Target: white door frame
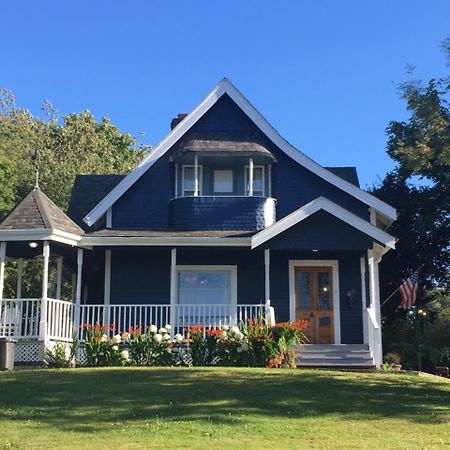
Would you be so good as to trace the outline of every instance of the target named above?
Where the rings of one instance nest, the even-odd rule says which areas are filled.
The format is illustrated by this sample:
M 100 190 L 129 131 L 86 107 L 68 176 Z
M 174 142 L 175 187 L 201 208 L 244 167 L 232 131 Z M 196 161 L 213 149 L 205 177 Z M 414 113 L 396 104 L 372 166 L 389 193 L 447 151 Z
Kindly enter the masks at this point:
M 289 260 L 289 288 L 290 320 L 292 321 L 296 320 L 295 289 L 295 267 L 307 266 L 320 267 L 325 266 L 332 267 L 333 291 L 333 306 L 334 344 L 341 344 L 340 313 L 339 279 L 339 264 L 338 260 Z

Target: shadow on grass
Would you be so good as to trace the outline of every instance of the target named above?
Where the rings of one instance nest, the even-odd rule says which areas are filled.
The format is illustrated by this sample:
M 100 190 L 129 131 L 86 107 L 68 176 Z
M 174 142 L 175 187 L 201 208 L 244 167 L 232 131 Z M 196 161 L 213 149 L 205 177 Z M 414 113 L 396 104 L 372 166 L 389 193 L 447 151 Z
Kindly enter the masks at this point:
M 439 423 L 450 419 L 450 385 L 415 377 L 330 372 L 251 369 L 153 369 L 109 368 L 111 369 L 46 370 L 0 374 L 0 424 L 3 419 L 24 421 L 33 420 L 62 429 L 83 432 L 99 431 L 115 424 L 142 422 L 151 427 L 162 427 L 170 422 L 197 421 L 231 425 L 260 418 L 306 418 L 338 414 L 353 420 L 380 420 L 390 417 L 420 423 Z

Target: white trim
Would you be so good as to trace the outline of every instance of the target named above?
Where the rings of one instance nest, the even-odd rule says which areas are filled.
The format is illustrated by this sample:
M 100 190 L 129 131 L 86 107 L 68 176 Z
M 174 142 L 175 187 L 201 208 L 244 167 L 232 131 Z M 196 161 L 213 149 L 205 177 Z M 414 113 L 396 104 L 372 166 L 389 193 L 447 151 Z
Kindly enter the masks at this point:
M 108 228 L 108 229 L 112 228 L 112 207 L 111 207 L 107 210 L 106 217 L 106 228 Z
M 254 235 L 251 239 L 252 245 L 252 249 L 260 245 L 309 217 L 320 210 L 324 210 L 347 223 L 362 232 L 390 248 L 395 248 L 395 238 L 383 231 L 370 224 L 366 221 L 338 205 L 323 197 L 319 197 L 305 205 L 267 228 Z
M 364 343 L 368 343 L 368 330 L 367 315 L 366 311 L 367 307 L 366 282 L 366 263 L 365 256 L 360 257 L 360 263 L 361 285 L 361 292 L 362 312 L 363 334 Z
M 16 229 L 8 230 L 0 230 L 0 241 L 31 241 L 35 240 L 44 241 L 46 240 L 58 242 L 74 246 L 83 238 L 81 236 L 56 229 Z
M 340 311 L 340 299 L 339 276 L 339 264 L 338 260 L 289 260 L 289 293 L 290 315 L 290 321 L 296 320 L 295 301 L 295 267 L 308 266 L 320 267 L 323 266 L 332 266 L 333 290 L 333 296 L 334 338 L 334 344 L 341 344 Z
M 175 275 L 175 301 L 173 304 L 171 298 L 171 304 L 178 305 L 178 276 L 179 272 L 184 271 L 191 271 L 195 272 L 204 271 L 208 271 L 212 272 L 217 271 L 226 272 L 230 272 L 230 283 L 231 281 L 230 290 L 230 297 L 231 303 L 229 304 L 233 307 L 237 307 L 237 265 L 177 265 Z
M 253 175 L 255 169 L 262 169 L 262 188 L 263 188 L 261 196 L 265 197 L 266 192 L 265 185 L 265 166 L 263 165 L 253 165 Z M 254 193 L 254 189 L 252 189 L 252 195 L 248 194 L 247 196 L 247 186 L 248 180 L 247 173 L 247 169 L 248 169 L 250 173 L 250 166 L 245 164 L 244 169 L 244 187 L 245 197 L 251 196 L 255 196 Z M 254 177 L 253 179 L 253 185 L 254 183 Z M 269 198 L 272 195 L 268 195 Z
M 301 152 L 286 141 L 227 79 L 223 79 L 195 109 L 157 145 L 153 151 L 145 158 L 106 196 L 87 214 L 84 220 L 89 226 L 93 225 L 124 193 L 201 118 L 224 94 L 228 95 L 269 139 L 279 148 L 294 160 L 323 179 L 366 204 L 373 207 L 392 220 L 396 220 L 396 210 L 391 206 L 327 170 Z
M 198 181 L 198 195 L 195 195 L 196 184 L 195 173 L 195 165 L 182 165 L 182 170 L 181 191 L 182 197 L 197 196 L 202 196 L 203 188 L 203 165 L 198 165 L 198 170 L 199 174 Z M 185 173 L 185 168 L 194 168 L 194 195 L 190 195 L 188 196 L 184 193 L 187 191 L 184 187 Z
M 232 237 L 228 238 L 214 237 L 128 237 L 117 237 L 103 236 L 91 237 L 87 236 L 82 239 L 80 245 L 84 247 L 95 246 L 174 246 L 200 246 L 235 247 L 250 247 L 251 243 L 250 237 Z

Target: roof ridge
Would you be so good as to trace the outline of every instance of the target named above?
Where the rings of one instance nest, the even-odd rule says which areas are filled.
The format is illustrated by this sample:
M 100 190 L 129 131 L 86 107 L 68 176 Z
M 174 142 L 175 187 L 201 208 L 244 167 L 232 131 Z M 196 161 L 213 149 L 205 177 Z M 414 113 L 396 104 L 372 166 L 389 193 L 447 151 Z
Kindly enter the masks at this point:
M 32 192 L 34 198 L 40 214 L 45 226 L 45 228 L 53 229 L 52 223 L 51 219 L 46 210 L 41 197 L 42 192 L 39 187 L 35 187 Z

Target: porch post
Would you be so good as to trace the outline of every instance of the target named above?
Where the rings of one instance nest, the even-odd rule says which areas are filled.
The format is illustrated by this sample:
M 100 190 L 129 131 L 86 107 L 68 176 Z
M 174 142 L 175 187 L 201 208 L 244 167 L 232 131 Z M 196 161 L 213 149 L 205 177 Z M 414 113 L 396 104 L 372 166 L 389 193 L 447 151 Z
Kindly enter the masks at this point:
M 56 285 L 56 299 L 60 300 L 61 298 L 62 284 L 62 276 L 63 262 L 63 258 L 58 256 L 57 261 L 57 266 Z
M 43 247 L 43 276 L 42 283 L 41 306 L 41 312 L 39 330 L 39 334 L 40 340 L 45 342 L 47 338 L 47 313 L 48 279 L 49 263 L 50 249 L 49 242 L 44 240 Z
M 23 271 L 23 258 L 19 258 L 17 264 L 17 281 L 16 294 L 16 298 L 19 299 L 22 297 L 22 291 Z
M 272 317 L 272 313 L 270 297 L 270 249 L 264 249 L 265 272 L 265 318 L 268 323 L 273 324 L 274 320 L 274 317 Z
M 379 270 L 378 265 L 381 259 L 375 250 L 368 250 L 369 278 L 370 302 L 370 308 L 374 314 L 378 327 L 373 337 L 373 342 L 369 343 L 372 347 L 371 350 L 373 351 L 375 364 L 378 368 L 382 362 L 382 345 L 381 322 L 380 294 L 379 289 Z
M 75 320 L 74 327 L 75 331 L 79 331 L 80 323 L 80 316 L 82 288 L 82 279 L 83 257 L 83 249 L 79 248 L 77 252 L 77 270 L 76 285 L 75 308 Z
M 176 247 L 171 249 L 170 285 L 170 324 L 174 333 L 177 332 L 175 329 L 177 325 L 176 322 L 176 310 L 175 312 L 176 304 L 176 296 L 177 282 L 176 275 L 177 255 L 177 251 Z M 165 326 L 162 323 L 161 326 Z
M 105 250 L 105 263 L 104 286 L 104 317 L 105 325 L 108 326 L 110 325 L 110 304 L 111 282 L 111 250 Z
M 195 154 L 194 171 L 194 196 L 198 196 L 199 194 L 199 171 L 198 160 L 198 156 L 199 155 Z
M 0 242 L 0 327 L 1 325 L 2 319 L 2 305 L 4 286 L 5 263 L 6 257 L 6 242 Z M 2 332 L 1 327 L 0 330 L 0 336 Z
M 253 160 L 251 157 L 249 160 L 249 196 L 253 196 L 253 189 L 254 169 Z

